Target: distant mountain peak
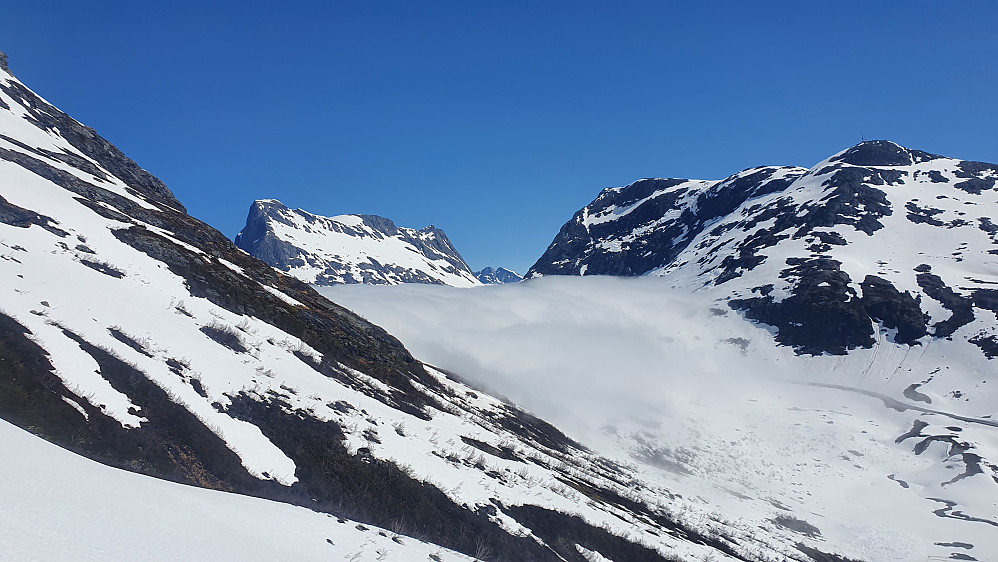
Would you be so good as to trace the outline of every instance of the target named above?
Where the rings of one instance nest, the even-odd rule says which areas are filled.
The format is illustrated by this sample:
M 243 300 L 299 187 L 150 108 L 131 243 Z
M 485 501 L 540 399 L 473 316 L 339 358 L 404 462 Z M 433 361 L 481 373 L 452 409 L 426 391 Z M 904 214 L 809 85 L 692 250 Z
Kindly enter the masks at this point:
M 379 284 L 421 283 L 471 286 L 480 284 L 443 230 L 432 225 L 419 229 L 399 227 L 390 219 L 376 215 L 350 214 L 328 217 L 313 214 L 301 209 L 291 209 L 275 199 L 256 200 L 251 206 L 246 225 L 235 240 L 237 246 L 274 267 L 306 282 L 319 285 L 352 284 L 356 283 Z
M 513 271 L 503 267 L 494 268 L 490 267 L 486 267 L 481 270 L 473 273 L 482 284 L 497 284 L 516 283 L 522 281 L 523 277 Z

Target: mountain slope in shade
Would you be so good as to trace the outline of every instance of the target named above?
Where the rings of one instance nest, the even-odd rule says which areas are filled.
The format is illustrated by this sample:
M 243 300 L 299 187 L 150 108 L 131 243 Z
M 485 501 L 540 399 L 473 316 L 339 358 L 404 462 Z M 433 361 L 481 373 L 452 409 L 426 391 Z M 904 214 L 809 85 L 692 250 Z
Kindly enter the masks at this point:
M 839 353 L 873 346 L 878 329 L 886 330 L 892 340 L 909 346 L 930 339 L 958 337 L 989 357 L 998 357 L 998 228 L 992 220 L 998 213 L 998 166 L 943 157 L 902 147 L 889 141 L 865 141 L 810 168 L 768 167 L 747 170 L 721 181 L 677 180 L 643 180 L 622 188 L 607 189 L 569 221 L 527 275 L 651 275 L 668 277 L 671 285 L 692 290 L 721 286 L 725 305 L 778 330 L 778 341 L 806 354 Z
M 482 284 L 495 284 L 516 283 L 522 281 L 522 277 L 514 271 L 501 267 L 497 268 L 487 267 L 477 272 L 473 273 Z
M 602 556 L 611 560 L 752 559 L 755 553 L 793 552 L 806 561 L 797 543 L 823 551 L 821 542 L 774 530 L 760 534 L 753 526 L 726 525 L 710 506 L 680 498 L 627 465 L 599 455 L 533 415 L 464 383 L 457 374 L 421 363 L 386 331 L 320 296 L 310 286 L 246 254 L 218 232 L 186 214 L 168 189 L 98 136 L 37 96 L 4 70 L 0 75 L 0 291 L 0 418 L 74 452 L 111 466 L 178 482 L 294 504 L 426 540 L 483 560 L 586 561 Z M 57 534 L 61 529 L 45 527 L 38 532 Z
M 275 200 L 258 200 L 251 206 L 246 225 L 235 240 L 237 246 L 272 266 L 308 283 L 322 285 L 362 283 L 372 284 L 425 283 L 465 287 L 480 284 L 443 231 L 431 225 L 419 230 L 398 227 L 389 219 L 372 215 L 342 215 L 331 217 L 317 216 L 300 209 L 292 210 Z

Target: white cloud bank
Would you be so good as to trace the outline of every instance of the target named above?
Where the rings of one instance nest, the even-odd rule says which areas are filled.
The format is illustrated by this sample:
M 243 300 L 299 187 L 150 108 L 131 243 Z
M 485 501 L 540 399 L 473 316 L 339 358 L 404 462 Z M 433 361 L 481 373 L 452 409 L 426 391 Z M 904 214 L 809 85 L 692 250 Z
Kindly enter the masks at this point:
M 609 419 L 644 417 L 668 407 L 672 400 L 705 399 L 749 376 L 775 378 L 788 374 L 771 357 L 752 354 L 758 346 L 771 347 L 771 335 L 764 329 L 744 322 L 724 305 L 672 291 L 662 279 L 590 277 L 586 278 L 545 278 L 525 283 L 460 290 L 447 287 L 420 285 L 378 286 L 357 285 L 320 288 L 326 296 L 375 322 L 400 339 L 419 360 L 452 370 L 488 390 L 507 396 L 514 402 L 554 422 L 581 439 L 589 439 Z
M 789 514 L 816 526 L 830 551 L 865 560 L 912 561 L 953 554 L 954 542 L 977 545 L 971 553 L 998 552 L 998 535 L 991 524 L 940 517 L 941 502 L 929 498 L 948 498 L 969 516 L 998 521 L 998 488 L 987 473 L 945 484 L 966 469 L 941 441 L 917 456 L 912 450 L 917 439 L 894 443 L 918 418 L 930 424 L 924 434 L 952 435 L 951 427 L 961 425 L 960 438 L 972 442 L 986 459 L 998 457 L 998 431 L 993 427 L 910 410 L 897 411 L 868 395 L 801 384 L 811 382 L 837 384 L 885 394 L 905 401 L 901 390 L 939 370 L 949 371 L 921 390 L 932 396 L 933 407 L 972 416 L 991 413 L 996 405 L 993 393 L 976 393 L 972 402 L 947 398 L 946 391 L 973 389 L 991 367 L 979 358 L 960 355 L 954 342 L 938 341 L 912 348 L 882 341 L 871 350 L 858 350 L 845 357 L 798 357 L 788 348 L 774 346 L 770 329 L 747 322 L 706 290 L 692 295 L 672 289 L 663 278 L 547 277 L 519 284 L 465 289 L 425 285 L 321 287 L 328 298 L 359 313 L 399 338 L 417 359 L 453 371 L 477 385 L 507 397 L 605 455 L 647 463 L 638 470 L 687 498 L 705 501 L 732 519 L 793 537 L 794 532 L 773 522 Z

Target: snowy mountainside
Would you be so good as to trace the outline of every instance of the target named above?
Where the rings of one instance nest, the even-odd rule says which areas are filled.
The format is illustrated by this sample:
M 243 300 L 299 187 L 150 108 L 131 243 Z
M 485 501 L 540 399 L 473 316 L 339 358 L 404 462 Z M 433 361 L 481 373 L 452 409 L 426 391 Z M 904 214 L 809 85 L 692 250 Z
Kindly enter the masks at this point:
M 245 227 L 234 240 L 237 246 L 272 266 L 305 282 L 320 285 L 360 283 L 373 284 L 422 283 L 444 284 L 462 287 L 478 285 L 478 280 L 443 231 L 431 225 L 420 230 L 398 227 L 389 219 L 372 215 L 343 215 L 327 217 L 312 214 L 300 209 L 292 210 L 275 200 L 258 200 L 252 204 Z
M 4 559 L 9 561 L 90 559 L 95 560 L 252 560 L 327 560 L 337 558 L 360 560 L 473 560 L 468 557 L 396 533 L 295 506 L 250 497 L 181 485 L 114 469 L 73 454 L 0 420 L 0 438 L 5 450 L 4 462 L 0 464 L 0 495 L 4 497 L 0 542 L 4 547 Z
M 763 167 L 746 170 L 721 181 L 666 179 L 643 179 L 624 187 L 604 189 L 594 201 L 579 211 L 562 228 L 545 252 L 526 274 L 527 278 L 545 275 L 640 275 L 675 259 L 679 252 L 708 224 L 735 211 L 746 200 L 784 187 L 806 171 L 800 168 L 784 167 Z
M 622 188 L 607 189 L 569 221 L 527 275 L 648 275 L 668 277 L 671 285 L 692 290 L 723 286 L 726 305 L 776 329 L 778 342 L 807 354 L 844 353 L 850 349 L 872 347 L 881 328 L 897 343 L 914 344 L 926 338 L 959 338 L 990 358 L 998 356 L 998 228 L 992 221 L 998 213 L 998 165 L 958 160 L 907 149 L 889 141 L 866 141 L 809 168 L 752 168 L 719 182 L 684 180 L 643 180 Z
M 484 284 L 495 284 L 516 283 L 522 281 L 522 277 L 514 271 L 501 267 L 497 268 L 487 267 L 479 271 L 473 273 L 479 281 Z
M 314 289 L 248 255 L 215 230 L 187 215 L 168 189 L 98 135 L 65 115 L 4 71 L 0 75 L 0 287 L 0 418 L 76 453 L 117 468 L 197 486 L 284 502 L 345 518 L 422 539 L 483 560 L 663 560 L 705 558 L 752 560 L 779 557 L 808 561 L 796 538 L 775 532 L 754 540 L 748 527 L 730 531 L 711 507 L 677 497 L 631 468 L 598 455 L 531 414 L 465 384 L 452 371 L 425 366 L 384 330 L 319 295 Z M 825 551 L 819 541 L 803 538 L 806 550 Z M 82 559 L 90 542 L 67 556 Z

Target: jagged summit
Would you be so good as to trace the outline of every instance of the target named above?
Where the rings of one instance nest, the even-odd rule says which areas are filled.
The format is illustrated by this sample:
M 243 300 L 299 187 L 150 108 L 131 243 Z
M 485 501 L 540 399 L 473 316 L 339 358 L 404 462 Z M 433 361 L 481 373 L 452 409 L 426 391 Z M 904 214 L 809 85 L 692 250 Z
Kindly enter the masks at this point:
M 482 284 L 498 284 L 515 283 L 520 282 L 523 278 L 514 271 L 501 267 L 498 268 L 486 267 L 481 270 L 473 273 Z
M 8 55 L 2 51 L 0 51 L 0 70 L 5 72 L 10 73 L 8 62 Z
M 808 354 L 837 353 L 874 344 L 879 323 L 897 343 L 917 344 L 925 338 L 959 336 L 991 357 L 998 356 L 998 327 L 995 320 L 998 273 L 998 229 L 991 218 L 998 214 L 998 166 L 942 157 L 887 141 L 866 141 L 839 153 L 811 168 L 767 167 L 746 170 L 720 181 L 684 180 L 641 180 L 626 187 L 607 189 L 566 223 L 528 275 L 656 275 L 693 290 L 717 289 L 729 306 L 778 330 L 778 341 Z
M 432 225 L 419 230 L 399 227 L 389 219 L 374 215 L 353 214 L 330 217 L 319 216 L 300 209 L 291 210 L 276 199 L 256 200 L 251 206 L 246 225 L 236 238 L 236 245 L 265 262 L 306 282 L 321 285 L 364 283 L 371 284 L 424 283 L 469 286 L 480 284 L 444 232 Z

